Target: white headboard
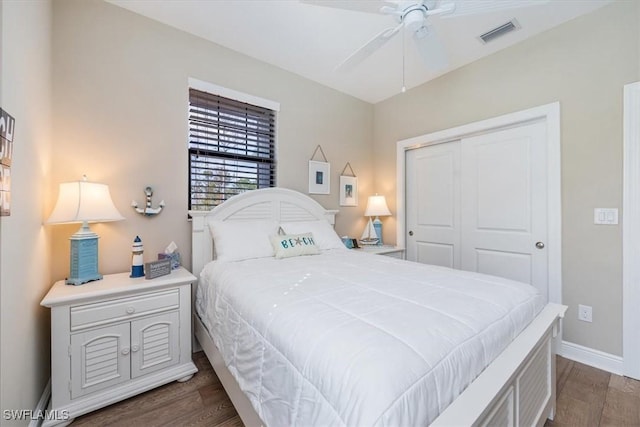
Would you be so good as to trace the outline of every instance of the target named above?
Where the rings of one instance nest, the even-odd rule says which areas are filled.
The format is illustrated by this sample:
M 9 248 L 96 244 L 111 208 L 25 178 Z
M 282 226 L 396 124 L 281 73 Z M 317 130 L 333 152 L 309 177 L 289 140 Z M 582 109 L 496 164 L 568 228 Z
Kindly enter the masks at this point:
M 279 188 L 267 188 L 249 191 L 234 196 L 210 211 L 188 211 L 192 218 L 192 273 L 198 277 L 205 264 L 213 259 L 213 241 L 208 226 L 209 219 L 227 221 L 234 221 L 270 219 L 280 222 L 304 221 L 324 219 L 334 226 L 336 210 L 326 210 L 314 200 L 303 194 L 289 189 Z

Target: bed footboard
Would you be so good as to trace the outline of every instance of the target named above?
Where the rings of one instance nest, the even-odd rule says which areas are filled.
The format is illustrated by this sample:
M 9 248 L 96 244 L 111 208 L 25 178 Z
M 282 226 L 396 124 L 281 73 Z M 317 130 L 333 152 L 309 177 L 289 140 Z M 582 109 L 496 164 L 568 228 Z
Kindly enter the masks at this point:
M 536 318 L 490 366 L 448 407 L 440 415 L 431 426 L 449 426 L 454 425 L 477 426 L 542 426 L 547 418 L 552 419 L 554 415 L 556 394 L 555 345 L 554 339 L 557 334 L 560 319 L 564 316 L 567 307 L 557 304 L 548 304 Z

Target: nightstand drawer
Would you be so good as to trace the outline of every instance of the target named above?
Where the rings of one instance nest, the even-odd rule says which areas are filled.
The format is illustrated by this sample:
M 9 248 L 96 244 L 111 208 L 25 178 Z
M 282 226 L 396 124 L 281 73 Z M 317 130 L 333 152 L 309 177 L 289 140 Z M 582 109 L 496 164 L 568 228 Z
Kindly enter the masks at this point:
M 169 290 L 131 297 L 96 303 L 82 305 L 71 307 L 70 311 L 71 331 L 74 331 L 97 326 L 112 322 L 135 318 L 145 315 L 179 308 L 179 289 Z

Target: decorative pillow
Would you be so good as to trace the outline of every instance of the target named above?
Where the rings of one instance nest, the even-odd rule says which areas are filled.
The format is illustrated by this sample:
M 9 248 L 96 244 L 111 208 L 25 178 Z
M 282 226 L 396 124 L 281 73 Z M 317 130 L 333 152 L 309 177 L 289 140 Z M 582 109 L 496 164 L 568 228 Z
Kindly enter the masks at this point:
M 312 233 L 303 233 L 305 234 L 277 235 L 271 236 L 271 243 L 275 252 L 275 258 L 279 259 L 304 255 L 314 255 L 319 254 L 319 250 L 315 243 Z
M 280 224 L 281 228 L 288 234 L 297 234 L 309 232 L 312 233 L 316 244 L 320 250 L 335 249 L 341 249 L 346 250 L 346 248 L 342 241 L 333 228 L 326 220 L 318 220 L 316 221 L 311 221 L 289 222 Z
M 214 243 L 216 260 L 225 261 L 234 261 L 257 258 L 270 257 L 274 256 L 273 248 L 270 242 L 270 237 L 277 232 L 278 226 L 275 221 L 267 220 L 227 221 L 209 220 L 209 227 Z

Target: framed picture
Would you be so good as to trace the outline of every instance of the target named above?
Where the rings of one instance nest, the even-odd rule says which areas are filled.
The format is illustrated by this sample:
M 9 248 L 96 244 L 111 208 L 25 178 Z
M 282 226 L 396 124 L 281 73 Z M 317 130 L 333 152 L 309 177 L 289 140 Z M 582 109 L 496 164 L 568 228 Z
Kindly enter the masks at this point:
M 13 144 L 15 124 L 15 119 L 0 107 L 0 216 L 10 216 L 11 210 L 11 171 Z
M 357 177 L 353 176 L 340 176 L 340 206 L 358 206 L 358 192 Z
M 11 170 L 10 167 L 0 164 L 0 216 L 10 216 L 11 200 L 11 178 L 10 174 Z
M 309 163 L 309 194 L 330 194 L 330 164 L 326 162 L 321 162 L 310 160 Z

